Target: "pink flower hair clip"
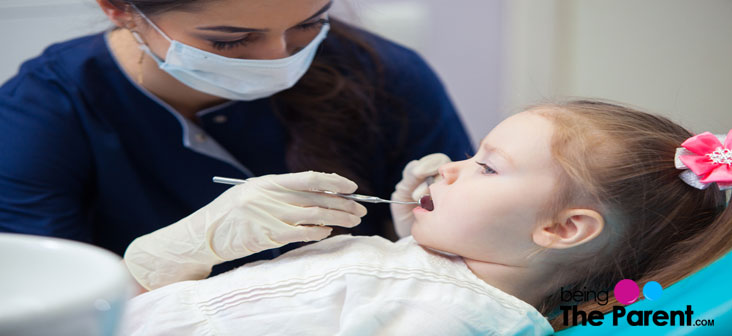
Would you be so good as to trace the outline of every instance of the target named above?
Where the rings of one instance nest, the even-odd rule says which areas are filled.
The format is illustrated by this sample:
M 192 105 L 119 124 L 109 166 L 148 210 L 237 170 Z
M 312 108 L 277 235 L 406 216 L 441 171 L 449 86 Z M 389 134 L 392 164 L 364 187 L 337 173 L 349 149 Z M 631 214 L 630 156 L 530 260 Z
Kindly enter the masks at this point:
M 732 130 L 730 130 L 726 137 L 721 135 L 716 135 L 706 132 L 699 134 L 688 139 L 681 144 L 682 147 L 677 148 L 675 158 L 675 165 L 677 169 L 685 170 L 680 174 L 680 178 L 689 185 L 699 189 L 706 189 L 711 183 L 717 183 L 720 190 L 732 189 Z

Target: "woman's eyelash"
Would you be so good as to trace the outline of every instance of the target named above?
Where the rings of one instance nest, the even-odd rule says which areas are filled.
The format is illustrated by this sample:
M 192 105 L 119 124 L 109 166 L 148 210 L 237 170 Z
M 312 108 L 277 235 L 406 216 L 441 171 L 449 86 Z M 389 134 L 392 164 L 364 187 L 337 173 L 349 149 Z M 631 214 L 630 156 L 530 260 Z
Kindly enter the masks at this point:
M 217 49 L 218 50 L 226 50 L 241 46 L 243 46 L 249 43 L 249 35 L 247 35 L 247 36 L 241 39 L 233 41 L 211 41 L 212 43 L 213 48 Z
M 476 164 L 483 168 L 483 173 L 490 174 L 497 174 L 497 171 L 496 171 L 485 163 L 477 162 L 476 160 Z
M 218 50 L 225 50 L 232 49 L 236 47 L 243 46 L 247 45 L 250 41 L 250 36 L 248 35 L 241 39 L 233 41 L 211 41 L 212 47 Z M 297 29 L 303 30 L 307 30 L 321 27 L 326 24 L 330 22 L 328 19 L 322 19 L 309 23 L 304 24 L 294 27 Z
M 319 20 L 309 23 L 302 24 L 295 27 L 297 29 L 306 30 L 315 28 L 319 28 L 323 25 L 330 23 L 329 19 L 319 19 Z

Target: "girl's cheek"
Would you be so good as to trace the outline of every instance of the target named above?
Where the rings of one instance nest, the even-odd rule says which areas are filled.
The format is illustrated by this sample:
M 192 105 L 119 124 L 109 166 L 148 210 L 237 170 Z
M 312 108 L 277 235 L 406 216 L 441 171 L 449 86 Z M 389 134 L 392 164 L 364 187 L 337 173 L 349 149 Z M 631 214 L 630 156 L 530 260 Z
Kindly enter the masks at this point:
M 446 217 L 443 221 L 444 225 L 449 226 L 452 231 L 458 234 L 462 235 L 467 234 L 478 231 L 479 229 L 476 224 L 476 220 L 469 214 L 463 213 L 461 214 L 451 214 Z

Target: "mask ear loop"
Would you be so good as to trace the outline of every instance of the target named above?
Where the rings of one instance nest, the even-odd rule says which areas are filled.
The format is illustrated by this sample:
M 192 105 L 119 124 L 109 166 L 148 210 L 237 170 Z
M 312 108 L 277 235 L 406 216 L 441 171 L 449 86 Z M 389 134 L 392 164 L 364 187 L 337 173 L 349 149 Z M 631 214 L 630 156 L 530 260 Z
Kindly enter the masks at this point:
M 162 62 L 151 50 L 147 44 L 142 38 L 136 31 L 130 30 L 132 35 L 138 43 L 138 48 L 141 50 L 140 57 L 137 62 L 139 70 L 137 77 L 137 81 L 139 85 L 143 85 L 144 81 L 144 75 L 143 64 L 146 53 L 151 57 L 158 63 Z
M 131 30 L 130 31 L 132 35 L 138 43 L 138 48 L 142 50 L 144 54 L 145 52 L 154 59 L 158 65 L 159 65 L 165 62 L 162 59 L 152 52 L 145 40 L 143 39 L 137 31 Z M 151 20 L 134 4 L 130 4 L 131 7 L 149 24 L 162 36 L 170 43 L 172 44 L 173 40 L 169 37 Z M 142 75 L 141 73 L 137 80 L 142 84 Z M 142 60 L 145 58 L 142 54 L 138 64 L 142 64 Z
M 137 79 L 138 84 L 142 85 L 144 80 L 144 72 L 142 68 L 144 59 L 146 52 L 142 49 L 137 64 L 138 64 Z M 140 45 L 141 37 L 134 30 L 137 25 L 131 22 L 125 22 L 124 28 L 132 34 L 134 38 L 138 41 L 138 49 Z
M 132 4 L 130 4 L 133 9 L 149 24 L 162 36 L 169 42 L 171 43 L 174 41 L 166 34 L 151 20 L 140 10 L 138 9 L 136 5 Z

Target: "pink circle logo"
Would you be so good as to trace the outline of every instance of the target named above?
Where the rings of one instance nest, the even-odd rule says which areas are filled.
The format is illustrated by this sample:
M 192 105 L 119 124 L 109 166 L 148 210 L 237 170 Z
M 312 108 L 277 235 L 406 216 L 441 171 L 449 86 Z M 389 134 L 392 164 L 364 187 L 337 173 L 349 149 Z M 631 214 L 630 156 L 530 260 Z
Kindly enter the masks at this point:
M 614 288 L 614 295 L 617 301 L 622 304 L 628 305 L 634 302 L 639 298 L 640 290 L 638 286 L 635 281 L 628 279 L 624 279 L 619 281 Z

